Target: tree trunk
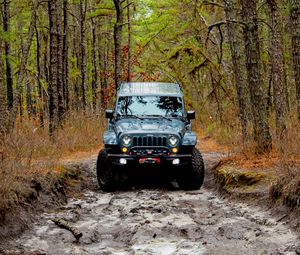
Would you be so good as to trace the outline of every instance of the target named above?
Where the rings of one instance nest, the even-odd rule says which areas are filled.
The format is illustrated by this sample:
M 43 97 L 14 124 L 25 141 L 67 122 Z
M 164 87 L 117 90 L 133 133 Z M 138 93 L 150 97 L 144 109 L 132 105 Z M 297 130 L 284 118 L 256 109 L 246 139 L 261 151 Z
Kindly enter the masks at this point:
M 267 0 L 267 4 L 271 27 L 271 57 L 273 89 L 274 104 L 275 108 L 276 124 L 277 135 L 280 139 L 284 138 L 283 134 L 286 129 L 286 115 L 287 111 L 286 107 L 287 103 L 285 88 L 287 86 L 285 77 L 284 66 L 283 54 L 282 24 L 282 20 L 279 13 L 277 1 L 275 0 Z
M 76 58 L 76 70 L 80 71 L 80 58 L 78 38 L 80 37 L 80 34 L 77 28 L 78 26 L 77 21 L 75 16 L 73 16 L 73 46 L 72 53 L 74 58 Z M 77 77 L 75 82 L 74 83 L 74 104 L 73 104 L 76 111 L 79 111 L 81 103 L 80 96 L 80 77 Z
M 3 63 L 4 62 L 0 61 L 0 103 L 0 138 L 4 137 L 3 136 L 7 131 L 7 110 L 6 95 L 5 90 L 6 92 L 5 86 L 3 74 L 4 74 L 4 68 Z M 3 54 L 2 43 L 0 43 L 0 44 L 0 57 L 1 59 Z
M 130 82 L 131 80 L 131 32 L 132 34 L 131 27 L 131 17 L 130 8 L 130 4 L 129 0 L 127 0 L 127 13 L 128 31 L 128 48 L 127 71 L 127 82 Z
M 63 78 L 63 36 L 63 32 L 61 28 L 63 27 L 62 2 L 63 1 L 59 0 L 57 2 L 56 19 L 56 23 L 57 29 L 56 27 L 57 33 L 57 93 L 58 103 L 58 126 L 62 126 L 63 119 L 65 111 L 64 103 Z
M 114 3 L 116 11 L 116 22 L 114 26 L 114 34 L 115 54 L 115 83 L 116 89 L 117 91 L 118 87 L 122 81 L 122 29 L 124 21 L 124 11 L 122 5 L 123 0 L 114 0 Z
M 57 104 L 58 100 L 57 91 L 57 80 L 58 82 L 57 75 L 58 77 L 57 70 L 57 63 L 58 65 L 57 56 L 57 51 L 58 51 L 57 47 L 58 43 L 57 32 L 57 17 L 56 19 L 57 13 L 56 14 L 57 6 L 57 0 L 49 0 L 48 3 L 49 20 L 50 38 L 50 57 L 49 80 L 49 85 L 48 89 L 49 99 L 49 133 L 50 137 L 54 138 L 54 134 L 58 126 L 58 113 Z
M 43 53 L 42 62 L 43 60 L 42 69 L 42 77 L 49 85 L 49 65 L 48 61 L 49 53 L 49 35 L 48 31 L 42 33 L 44 47 L 43 48 Z M 49 111 L 49 96 L 46 90 L 43 90 L 43 94 L 44 102 L 43 107 L 44 105 L 44 117 L 46 117 L 48 115 Z
M 291 34 L 292 32 L 292 50 L 293 58 L 294 74 L 295 78 L 296 94 L 297 106 L 298 118 L 298 122 L 300 126 L 300 2 L 297 0 L 290 0 L 291 9 L 290 11 L 290 15 L 292 27 Z
M 48 33 L 43 33 L 44 52 L 43 53 L 43 77 L 48 84 L 49 82 L 49 66 L 48 61 L 49 49 L 49 37 Z
M 69 82 L 69 66 L 68 68 L 69 55 L 68 50 L 69 52 L 68 39 L 68 31 L 69 33 L 68 26 L 68 18 L 69 20 L 68 13 L 68 0 L 63 0 L 63 18 L 64 22 L 63 43 L 63 90 L 65 106 L 65 110 L 68 111 L 69 111 L 69 86 L 68 88 Z
M 103 62 L 102 74 L 101 89 L 101 109 L 104 111 L 107 105 L 107 97 L 108 75 L 108 65 L 109 47 L 109 42 L 108 38 L 106 38 L 104 39 Z M 101 58 L 100 63 L 102 63 L 102 59 Z M 100 55 L 99 57 L 101 57 Z
M 7 97 L 7 102 L 9 111 L 11 111 L 13 107 L 13 85 L 12 68 L 10 62 L 10 44 L 6 39 L 5 44 L 5 50 L 6 70 L 6 77 Z M 9 7 L 10 1 L 8 0 L 4 0 L 3 3 L 3 28 L 4 32 L 9 33 L 10 31 L 10 5 Z
M 23 83 L 25 71 L 29 54 L 31 44 L 34 33 L 34 29 L 36 21 L 37 16 L 38 0 L 36 0 L 33 7 L 32 12 L 30 25 L 28 30 L 28 34 L 27 38 L 26 43 L 23 48 L 23 53 L 20 65 L 17 81 L 15 97 L 12 111 L 10 111 L 9 118 L 9 129 L 11 130 L 13 129 L 20 104 L 21 98 L 21 94 L 23 90 Z
M 92 100 L 93 106 L 93 111 L 96 112 L 97 108 L 97 85 L 98 81 L 97 70 L 96 51 L 96 45 L 97 41 L 96 32 L 95 22 L 93 18 L 91 18 L 91 22 L 92 38 L 92 64 L 93 68 L 92 69 L 92 94 L 93 102 Z
M 245 24 L 244 27 L 244 36 L 246 51 L 246 62 L 248 78 L 248 84 L 250 91 L 253 116 L 254 139 L 257 143 L 257 147 L 256 149 L 257 153 L 262 153 L 270 151 L 272 145 L 272 141 L 269 129 L 266 105 L 263 87 L 263 82 L 261 72 L 261 66 L 260 45 L 258 28 L 257 11 L 257 0 L 241 0 L 242 8 L 242 17 Z
M 30 119 L 31 118 L 34 116 L 34 110 L 32 96 L 32 86 L 31 82 L 27 79 L 26 80 L 26 105 L 27 115 Z
M 86 100 L 86 91 L 85 93 L 86 87 L 85 81 L 86 79 L 86 60 L 85 41 L 85 22 L 87 6 L 87 0 L 80 0 L 80 59 L 81 79 L 81 93 L 82 107 L 85 111 L 87 103 Z
M 214 73 L 212 69 L 210 69 L 210 80 L 212 88 L 211 98 L 215 100 L 217 107 L 217 111 L 215 112 L 219 115 L 217 116 L 216 117 L 216 121 L 218 116 L 221 124 L 222 126 L 224 123 L 223 113 L 222 102 L 220 95 L 220 89 L 219 91 L 220 83 L 215 77 L 217 75 Z
M 41 54 L 41 47 L 40 45 L 41 37 L 37 27 L 37 25 L 35 25 L 36 37 L 37 44 L 36 53 L 37 72 L 38 93 L 38 98 L 37 105 L 39 118 L 40 122 L 40 126 L 43 127 L 44 125 L 44 104 L 42 87 L 41 80 L 42 79 L 41 68 L 40 58 Z
M 19 113 L 20 117 L 20 122 L 22 122 L 24 114 L 23 104 L 24 100 L 24 95 L 23 97 L 24 91 L 24 86 L 22 86 L 20 96 L 19 104 L 18 106 L 20 114 Z M 10 131 L 12 130 L 11 128 Z
M 239 116 L 240 121 L 242 129 L 243 139 L 244 142 L 248 140 L 249 136 L 248 131 L 249 131 L 250 119 L 249 117 L 250 113 L 250 102 L 249 91 L 247 88 L 247 78 L 245 64 L 245 56 L 244 43 L 242 40 L 242 36 L 241 25 L 233 21 L 239 20 L 240 16 L 240 12 L 239 7 L 238 0 L 228 0 L 225 6 L 225 10 L 227 25 L 228 36 L 232 58 L 232 63 L 235 80 L 235 85 L 236 89 L 238 106 Z

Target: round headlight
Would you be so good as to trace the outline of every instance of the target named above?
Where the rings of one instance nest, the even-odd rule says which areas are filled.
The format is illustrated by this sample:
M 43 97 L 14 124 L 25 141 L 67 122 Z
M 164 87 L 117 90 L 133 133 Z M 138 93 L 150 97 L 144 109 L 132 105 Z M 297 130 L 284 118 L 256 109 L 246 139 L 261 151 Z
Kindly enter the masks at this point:
M 126 146 L 130 145 L 131 141 L 131 137 L 129 136 L 124 136 L 122 139 L 124 145 Z
M 172 146 L 176 146 L 178 142 L 178 138 L 174 136 L 170 136 L 169 139 L 169 144 Z

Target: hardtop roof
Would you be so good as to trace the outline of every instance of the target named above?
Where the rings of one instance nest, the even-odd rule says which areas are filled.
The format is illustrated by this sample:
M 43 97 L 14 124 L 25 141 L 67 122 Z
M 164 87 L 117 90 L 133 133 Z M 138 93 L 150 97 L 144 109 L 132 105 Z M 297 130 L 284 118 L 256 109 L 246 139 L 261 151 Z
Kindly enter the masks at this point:
M 142 95 L 152 95 L 177 96 L 182 97 L 182 91 L 180 85 L 175 83 L 155 82 L 132 82 L 128 83 L 122 83 L 119 88 L 117 92 L 118 96 L 123 96 Z

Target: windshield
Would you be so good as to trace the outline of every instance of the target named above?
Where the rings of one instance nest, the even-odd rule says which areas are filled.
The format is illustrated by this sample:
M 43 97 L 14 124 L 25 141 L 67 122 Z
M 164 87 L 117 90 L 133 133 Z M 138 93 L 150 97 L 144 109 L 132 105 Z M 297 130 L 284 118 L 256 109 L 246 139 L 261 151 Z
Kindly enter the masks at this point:
M 127 96 L 125 97 L 119 97 L 117 104 L 117 112 L 116 110 L 117 115 L 127 115 L 150 116 L 156 116 L 175 117 L 180 116 L 178 117 L 183 117 L 183 105 L 182 98 L 178 97 L 162 96 Z

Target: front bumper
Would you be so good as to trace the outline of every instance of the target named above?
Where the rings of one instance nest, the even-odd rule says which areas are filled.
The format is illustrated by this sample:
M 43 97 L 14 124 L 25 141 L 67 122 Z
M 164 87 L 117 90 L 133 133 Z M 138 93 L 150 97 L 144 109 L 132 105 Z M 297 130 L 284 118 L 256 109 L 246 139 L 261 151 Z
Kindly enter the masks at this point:
M 181 167 L 187 165 L 191 160 L 192 155 L 190 154 L 181 154 L 161 155 L 157 156 L 153 155 L 149 155 L 137 156 L 138 155 L 133 156 L 125 154 L 107 154 L 110 159 L 112 164 L 120 166 L 141 165 L 145 166 L 149 165 L 149 166 L 153 165 L 158 166 L 170 166 Z M 126 159 L 126 164 L 119 163 L 121 159 Z M 179 159 L 179 163 L 177 164 L 173 164 L 173 163 L 175 159 Z

